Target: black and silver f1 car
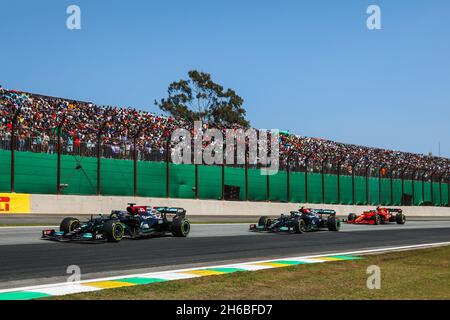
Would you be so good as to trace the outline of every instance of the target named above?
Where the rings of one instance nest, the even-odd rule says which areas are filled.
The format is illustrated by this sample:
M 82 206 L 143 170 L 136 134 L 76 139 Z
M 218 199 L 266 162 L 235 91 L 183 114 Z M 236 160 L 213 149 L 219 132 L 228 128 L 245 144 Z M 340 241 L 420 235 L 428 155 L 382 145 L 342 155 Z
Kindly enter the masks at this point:
M 88 221 L 82 222 L 76 218 L 68 217 L 62 220 L 59 231 L 52 229 L 42 231 L 42 238 L 45 239 L 61 241 L 89 241 L 104 240 L 110 242 L 119 242 L 125 237 L 130 238 L 134 238 L 154 236 L 162 236 L 170 233 L 176 237 L 186 237 L 190 231 L 190 222 L 185 218 L 186 210 L 182 208 L 161 207 L 136 206 L 131 202 L 125 211 L 113 210 L 110 215 L 106 217 L 102 215 L 95 217 L 91 217 Z
M 325 229 L 332 231 L 339 231 L 341 227 L 341 220 L 336 217 L 336 213 L 334 210 L 308 209 L 303 208 L 298 211 L 291 211 L 289 215 L 282 214 L 279 218 L 273 220 L 266 216 L 261 216 L 257 224 L 250 225 L 250 230 L 253 231 L 279 232 L 300 233 Z

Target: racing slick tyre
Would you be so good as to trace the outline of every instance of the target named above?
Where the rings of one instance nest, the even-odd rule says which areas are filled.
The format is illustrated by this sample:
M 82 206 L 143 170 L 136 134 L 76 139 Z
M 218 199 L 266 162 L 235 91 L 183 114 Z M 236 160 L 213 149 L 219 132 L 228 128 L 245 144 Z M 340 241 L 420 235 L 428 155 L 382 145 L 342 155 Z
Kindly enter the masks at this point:
M 404 214 L 400 213 L 399 212 L 396 216 L 396 223 L 399 224 L 405 224 L 406 220 L 406 216 Z
M 104 226 L 104 230 L 105 238 L 106 238 L 108 242 L 120 242 L 124 236 L 125 229 L 123 225 L 120 222 L 112 220 L 110 220 L 105 222 Z
M 271 219 L 269 217 L 265 216 L 261 216 L 259 219 L 258 224 L 258 226 L 265 226 L 263 227 L 268 228 L 271 224 Z
M 302 219 L 296 219 L 294 222 L 294 229 L 295 233 L 301 234 L 302 233 L 306 232 L 306 224 L 304 220 Z
M 172 232 L 173 236 L 178 237 L 185 237 L 189 234 L 190 230 L 190 224 L 188 220 L 184 219 L 174 219 L 172 223 Z
M 64 232 L 65 234 L 70 233 L 74 230 L 80 226 L 80 222 L 78 219 L 71 217 L 66 217 L 68 218 L 64 218 L 60 224 L 60 231 Z
M 348 221 L 351 222 L 355 221 L 357 219 L 357 215 L 354 213 L 350 213 L 348 216 Z
M 381 224 L 382 221 L 380 215 L 376 214 L 375 216 L 374 214 L 373 221 L 374 219 L 374 224 L 377 225 Z
M 341 220 L 335 217 L 330 217 L 327 221 L 327 226 L 329 231 L 340 231 L 341 227 Z

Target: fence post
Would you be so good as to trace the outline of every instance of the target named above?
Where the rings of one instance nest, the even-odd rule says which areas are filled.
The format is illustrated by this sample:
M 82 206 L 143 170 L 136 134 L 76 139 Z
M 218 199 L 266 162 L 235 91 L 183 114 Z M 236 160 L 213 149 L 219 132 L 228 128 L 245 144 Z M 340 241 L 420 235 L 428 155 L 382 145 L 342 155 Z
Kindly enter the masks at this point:
M 434 202 L 435 198 L 434 200 L 434 191 L 433 180 L 435 172 L 436 171 L 433 171 L 430 176 L 430 180 L 431 180 L 430 185 L 431 199 L 431 203 L 433 207 L 435 203 Z
M 378 171 L 379 185 L 379 195 L 378 204 L 381 205 L 382 201 L 382 186 L 381 173 L 382 167 L 380 167 Z
M 11 142 L 10 148 L 11 154 L 10 175 L 11 173 L 10 181 L 10 185 L 11 193 L 15 193 L 15 158 L 16 138 L 16 130 L 17 118 L 20 111 L 21 110 L 17 110 L 14 115 L 12 120 L 11 135 Z
M 443 202 L 442 187 L 442 181 L 445 174 L 446 173 L 442 173 L 439 177 L 439 197 L 440 199 L 439 204 L 442 208 L 444 206 Z
M 137 138 L 135 135 L 133 138 L 133 175 L 134 197 L 138 196 L 137 195 L 137 147 Z
M 448 200 L 447 198 L 448 205 L 446 206 L 450 207 L 450 174 L 447 178 L 447 186 L 448 196 L 447 194 Z
M 341 204 L 341 182 L 340 180 L 341 176 L 341 172 L 342 160 L 339 160 L 337 166 L 337 188 L 338 204 Z
M 403 206 L 405 205 L 404 196 L 405 192 L 404 191 L 404 186 L 405 180 L 404 176 L 407 169 L 407 167 L 405 167 L 401 172 L 401 176 L 402 186 L 401 188 L 402 192 L 401 205 Z
M 356 205 L 356 200 L 355 183 L 355 168 L 358 163 L 358 161 L 352 163 L 352 201 L 353 205 Z
M 321 165 L 321 170 L 322 188 L 322 204 L 326 203 L 325 202 L 325 164 L 328 159 L 328 155 L 322 160 Z
M 270 176 L 267 171 L 266 178 L 266 192 L 267 202 L 270 202 Z
M 422 200 L 423 204 L 425 201 L 425 184 L 424 186 L 425 180 L 424 182 L 425 178 L 426 173 L 430 170 L 426 169 L 422 175 Z
M 65 121 L 65 116 L 64 116 L 59 124 L 57 128 L 57 195 L 61 195 L 61 131 Z
M 416 179 L 417 169 L 414 169 L 412 175 L 412 195 L 413 205 L 414 207 L 416 202 L 415 199 L 416 201 L 415 192 L 415 183 Z
M 169 154 L 170 148 L 170 138 L 168 137 L 166 141 L 166 198 L 170 198 L 170 152 Z
M 222 196 L 222 200 L 225 200 L 225 163 L 223 160 L 221 167 L 221 180 L 222 192 L 221 190 Z
M 309 195 L 308 184 L 308 171 L 309 159 L 311 155 L 310 153 L 305 159 L 305 202 L 308 203 L 309 203 L 309 198 L 308 193 Z
M 286 161 L 286 165 L 287 183 L 287 203 L 289 203 L 291 198 L 290 185 L 290 164 L 289 159 L 290 161 L 290 156 L 288 156 Z
M 248 201 L 249 197 L 248 196 L 248 159 L 248 144 L 249 143 L 245 142 L 245 201 Z
M 101 155 L 101 145 L 102 135 L 101 131 L 98 132 L 97 141 L 97 195 L 100 195 L 101 193 L 101 165 L 100 161 Z
M 137 159 L 138 155 L 137 144 L 137 140 L 139 136 L 140 136 L 142 131 L 142 127 L 138 127 L 138 129 L 136 133 L 133 138 L 133 152 L 134 172 L 133 171 L 134 178 L 134 196 L 135 198 L 138 194 L 137 185 Z
M 393 176 L 394 170 L 396 173 L 397 167 L 395 166 L 389 169 L 390 179 L 390 205 L 393 206 L 394 204 L 394 195 Z
M 370 197 L 369 180 L 369 175 L 371 166 L 369 163 L 366 167 L 366 199 L 366 205 L 369 205 L 370 203 Z
M 199 199 L 199 190 L 198 192 L 199 186 L 199 176 L 198 172 L 199 170 L 199 165 L 197 164 L 195 164 L 195 199 Z
M 382 194 L 382 170 L 383 170 L 385 166 L 383 163 L 379 169 L 379 205 L 382 205 L 382 199 L 383 201 Z

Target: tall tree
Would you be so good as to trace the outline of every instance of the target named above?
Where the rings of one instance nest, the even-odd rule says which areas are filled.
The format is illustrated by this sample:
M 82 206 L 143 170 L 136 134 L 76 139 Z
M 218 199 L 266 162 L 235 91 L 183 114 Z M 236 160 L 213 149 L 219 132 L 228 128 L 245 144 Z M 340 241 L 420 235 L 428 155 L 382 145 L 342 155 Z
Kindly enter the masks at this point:
M 196 71 L 188 71 L 189 79 L 171 83 L 168 88 L 168 97 L 154 102 L 159 108 L 175 117 L 183 118 L 191 122 L 199 120 L 212 126 L 217 126 L 230 127 L 234 125 L 238 125 L 247 129 L 250 124 L 246 117 L 246 111 L 242 106 L 244 101 L 234 90 L 230 89 L 225 90 L 222 86 L 213 81 L 210 74 Z

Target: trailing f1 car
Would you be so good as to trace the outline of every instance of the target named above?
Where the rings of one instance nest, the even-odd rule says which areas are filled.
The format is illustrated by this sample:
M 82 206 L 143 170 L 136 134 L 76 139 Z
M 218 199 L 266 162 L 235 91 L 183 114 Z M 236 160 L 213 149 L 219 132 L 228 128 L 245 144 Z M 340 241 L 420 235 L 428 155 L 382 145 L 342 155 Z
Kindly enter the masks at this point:
M 125 211 L 113 210 L 108 217 L 101 215 L 95 218 L 91 216 L 88 221 L 82 222 L 76 218 L 68 217 L 63 219 L 60 225 L 60 232 L 53 229 L 42 231 L 42 238 L 45 239 L 61 241 L 91 241 L 104 240 L 110 242 L 120 242 L 124 237 L 133 238 L 152 236 L 162 236 L 171 233 L 176 237 L 186 237 L 190 231 L 190 222 L 185 218 L 186 210 L 182 208 L 160 207 L 136 206 L 131 202 Z
M 301 233 L 326 229 L 330 231 L 339 231 L 341 227 L 341 220 L 336 217 L 336 213 L 334 210 L 308 209 L 302 208 L 298 211 L 291 211 L 289 215 L 282 214 L 279 218 L 273 220 L 266 216 L 261 216 L 257 224 L 250 225 L 250 230 L 253 231 L 280 232 L 297 233 Z
M 387 208 L 377 207 L 376 210 L 367 211 L 362 214 L 358 216 L 354 213 L 350 213 L 346 222 L 352 224 L 367 224 L 374 225 L 385 224 L 395 222 L 398 224 L 405 224 L 406 218 L 403 213 L 402 209 L 394 208 Z

